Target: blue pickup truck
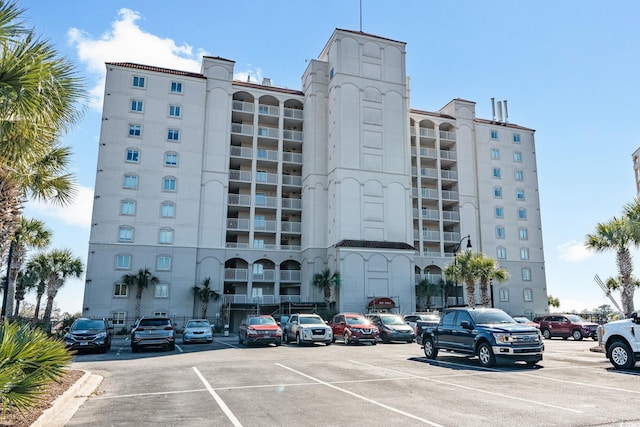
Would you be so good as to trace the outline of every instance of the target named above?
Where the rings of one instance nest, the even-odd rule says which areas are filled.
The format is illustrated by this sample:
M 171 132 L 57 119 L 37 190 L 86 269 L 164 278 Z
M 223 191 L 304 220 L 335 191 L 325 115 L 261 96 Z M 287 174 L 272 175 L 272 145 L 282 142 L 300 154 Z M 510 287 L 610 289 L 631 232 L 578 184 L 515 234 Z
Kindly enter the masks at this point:
M 420 332 L 416 338 L 416 342 L 424 349 L 424 353 L 427 359 L 435 359 L 440 351 L 446 351 L 478 357 L 480 364 L 484 367 L 491 367 L 497 363 L 523 361 L 532 367 L 543 359 L 544 344 L 540 332 L 537 328 L 524 325 L 517 322 L 502 310 L 493 308 L 450 308 L 444 310 L 437 325 L 418 328 Z

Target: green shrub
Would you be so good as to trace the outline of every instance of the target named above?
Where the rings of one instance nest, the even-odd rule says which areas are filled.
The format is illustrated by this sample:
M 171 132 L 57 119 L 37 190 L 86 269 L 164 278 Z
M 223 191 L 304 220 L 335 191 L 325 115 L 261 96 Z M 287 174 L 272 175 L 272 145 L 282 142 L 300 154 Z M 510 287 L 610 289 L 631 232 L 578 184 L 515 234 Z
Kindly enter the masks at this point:
M 33 406 L 39 399 L 42 387 L 49 383 L 60 379 L 64 374 L 64 368 L 71 362 L 71 354 L 66 349 L 63 342 L 57 339 L 48 337 L 46 333 L 27 324 L 20 325 L 14 322 L 4 321 L 0 326 L 0 400 L 3 415 L 10 408 L 14 408 L 21 412 Z

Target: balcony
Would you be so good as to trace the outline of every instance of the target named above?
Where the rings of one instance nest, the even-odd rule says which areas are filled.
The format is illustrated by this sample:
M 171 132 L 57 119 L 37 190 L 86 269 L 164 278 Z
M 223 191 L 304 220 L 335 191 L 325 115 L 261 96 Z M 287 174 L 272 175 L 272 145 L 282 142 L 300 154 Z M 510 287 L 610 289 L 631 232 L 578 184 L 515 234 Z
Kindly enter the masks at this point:
M 250 207 L 251 205 L 251 197 L 250 195 L 230 194 L 228 196 L 228 204 L 232 206 L 237 206 Z
M 225 280 L 232 281 L 247 281 L 248 279 L 248 269 L 227 268 L 226 267 L 224 271 L 225 275 Z
M 429 220 L 438 221 L 440 218 L 439 212 L 438 210 L 422 208 L 421 212 L 423 216 L 421 216 L 423 220 Z
M 254 105 L 255 104 L 237 100 L 233 100 L 232 103 L 232 110 L 252 113 L 254 110 Z
M 260 273 L 253 271 L 252 278 L 253 282 L 275 282 L 276 270 L 268 269 L 263 269 Z
M 281 229 L 282 233 L 291 233 L 300 234 L 301 232 L 301 222 L 300 222 L 281 221 Z
M 277 223 L 276 221 L 268 220 L 256 220 L 254 224 L 254 230 L 256 231 L 267 232 L 275 232 L 276 230 Z
M 261 127 L 258 127 L 258 136 L 261 137 L 273 138 L 277 139 L 279 136 L 279 130 L 276 128 L 267 127 L 263 126 L 259 126 Z
M 262 171 L 257 171 L 256 174 L 256 183 L 261 184 L 259 183 L 268 184 L 272 184 L 276 185 L 278 181 L 278 175 L 273 173 L 270 173 Z
M 302 185 L 302 178 L 301 176 L 289 175 L 282 175 L 282 184 L 284 185 L 296 187 L 301 187 Z
M 439 199 L 438 190 L 434 189 L 422 188 L 419 193 L 416 187 L 412 188 L 412 193 L 413 197 L 417 197 L 419 196 L 422 198 L 433 200 L 437 200 Z
M 459 196 L 457 191 L 443 190 L 442 193 L 442 199 L 444 200 L 453 201 L 457 201 L 459 200 Z
M 232 123 L 231 126 L 231 132 L 234 133 L 244 135 L 248 135 L 252 136 L 253 134 L 253 127 L 252 125 L 248 125 L 236 123 Z
M 279 200 L 275 197 L 269 197 L 260 195 L 256 195 L 255 200 L 255 206 L 258 207 L 277 208 L 277 200 Z
M 237 181 L 241 182 L 250 183 L 252 182 L 252 173 L 251 171 L 241 170 L 233 170 L 233 169 L 229 171 L 229 180 L 232 181 Z
M 303 133 L 302 131 L 292 130 L 283 130 L 283 138 L 285 139 L 302 142 L 303 140 Z
M 289 163 L 302 164 L 303 160 L 303 157 L 301 153 L 283 152 L 283 162 Z
M 244 231 L 250 231 L 250 220 L 248 219 L 231 218 L 227 218 L 227 230 Z
M 257 148 L 257 160 L 265 160 L 277 162 L 278 160 L 278 152 L 273 150 L 269 150 L 261 148 Z
M 441 170 L 440 175 L 442 179 L 447 180 L 454 180 L 454 181 L 458 179 L 457 172 L 458 171 L 452 170 Z
M 248 243 L 230 242 L 226 242 L 225 247 L 229 249 L 247 249 L 249 248 L 249 244 Z
M 440 158 L 444 160 L 456 161 L 457 159 L 457 154 L 455 151 L 449 150 L 440 150 Z
M 444 221 L 459 222 L 460 220 L 460 215 L 458 211 L 452 211 L 444 210 L 442 211 L 443 219 Z
M 252 149 L 247 147 L 231 146 L 230 149 L 230 155 L 231 157 L 235 157 L 247 159 L 252 159 L 253 157 Z
M 261 103 L 258 107 L 258 113 L 261 115 L 279 116 L 279 114 L 280 110 L 278 106 L 274 106 L 262 104 Z
M 303 118 L 303 110 L 300 109 L 284 108 L 284 117 L 287 118 L 297 119 L 302 120 Z
M 456 137 L 455 132 L 447 131 L 439 131 L 439 135 L 441 140 L 455 141 Z
M 299 283 L 301 280 L 301 271 L 299 270 L 281 270 L 280 273 L 280 282 L 292 282 Z
M 298 303 L 302 302 L 301 295 L 281 295 L 279 300 L 283 303 Z
M 300 199 L 288 198 L 283 198 L 282 197 L 281 202 L 282 209 L 295 210 L 301 210 L 302 208 L 302 200 Z

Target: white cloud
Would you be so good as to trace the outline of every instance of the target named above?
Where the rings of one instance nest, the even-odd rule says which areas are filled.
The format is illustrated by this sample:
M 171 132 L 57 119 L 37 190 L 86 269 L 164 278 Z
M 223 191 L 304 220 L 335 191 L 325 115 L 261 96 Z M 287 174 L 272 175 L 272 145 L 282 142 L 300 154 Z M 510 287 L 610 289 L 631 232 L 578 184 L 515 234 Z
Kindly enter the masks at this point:
M 64 207 L 51 205 L 47 203 L 39 201 L 29 201 L 26 206 L 30 213 L 30 216 L 34 214 L 39 218 L 43 220 L 47 218 L 54 218 L 62 221 L 72 226 L 76 226 L 86 229 L 90 228 L 92 213 L 94 189 L 88 187 L 78 186 L 77 188 L 78 192 L 72 203 Z
M 186 44 L 179 45 L 173 40 L 157 36 L 144 31 L 136 24 L 140 19 L 138 12 L 124 8 L 118 11 L 118 19 L 112 23 L 111 29 L 99 38 L 95 38 L 78 28 L 72 28 L 67 32 L 71 45 L 76 47 L 80 60 L 85 63 L 89 72 L 97 78 L 98 82 L 90 91 L 92 107 L 101 110 L 104 91 L 105 62 L 131 62 L 187 71 L 200 72 L 201 57 L 207 53 L 201 50 L 195 53 L 190 45 Z
M 586 248 L 583 243 L 574 241 L 569 241 L 556 247 L 559 254 L 559 258 L 562 260 L 572 262 L 578 262 L 583 261 L 592 257 L 593 253 Z

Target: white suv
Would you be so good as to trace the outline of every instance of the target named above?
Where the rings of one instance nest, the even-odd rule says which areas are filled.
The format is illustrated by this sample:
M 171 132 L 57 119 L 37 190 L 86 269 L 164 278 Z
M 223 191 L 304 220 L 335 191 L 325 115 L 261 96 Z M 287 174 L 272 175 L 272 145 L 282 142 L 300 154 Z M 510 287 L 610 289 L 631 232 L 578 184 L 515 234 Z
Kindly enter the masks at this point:
M 284 326 L 283 342 L 287 343 L 294 340 L 299 346 L 306 343 L 324 342 L 328 347 L 333 341 L 333 335 L 331 327 L 317 314 L 293 314 Z

